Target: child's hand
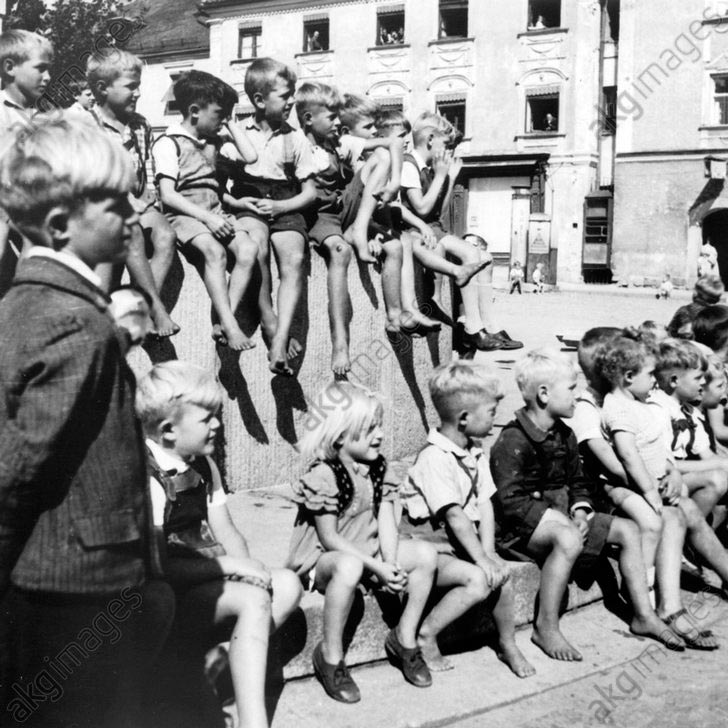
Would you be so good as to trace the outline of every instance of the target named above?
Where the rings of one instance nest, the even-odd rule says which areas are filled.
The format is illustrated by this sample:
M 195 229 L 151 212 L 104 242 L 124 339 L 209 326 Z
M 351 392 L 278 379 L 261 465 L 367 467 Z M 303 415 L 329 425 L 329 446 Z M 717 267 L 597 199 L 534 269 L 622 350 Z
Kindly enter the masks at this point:
M 643 494 L 644 498 L 647 502 L 658 515 L 662 514 L 663 503 L 662 502 L 662 498 L 660 494 L 656 488 L 653 488 Z
M 407 573 L 396 563 L 381 562 L 375 573 L 381 582 L 383 590 L 393 593 L 403 592 L 407 585 Z
M 260 211 L 257 205 L 261 198 L 251 197 L 242 197 L 238 198 L 232 206 L 239 210 L 245 210 L 254 212 L 260 214 Z
M 396 198 L 400 188 L 398 184 L 394 185 L 391 181 L 386 184 L 381 192 L 379 199 L 384 203 L 389 203 Z
M 442 178 L 447 176 L 450 166 L 452 158 L 452 154 L 449 150 L 444 149 L 435 153 L 432 160 L 432 168 L 435 176 L 438 176 Z
M 671 505 L 676 505 L 681 496 L 683 482 L 681 474 L 676 470 L 672 470 L 664 476 L 660 482 L 659 489 L 663 501 Z
M 493 559 L 487 557 L 478 564 L 484 573 L 488 586 L 492 589 L 500 587 L 510 577 L 510 571 L 506 568 L 504 564 L 499 563 Z
M 261 198 L 256 201 L 257 210 L 258 210 L 260 214 L 269 216 L 270 217 L 275 217 L 281 214 L 283 211 L 281 203 L 267 198 Z
M 585 513 L 581 510 L 577 510 L 572 519 L 574 523 L 578 529 L 584 541 L 586 539 L 589 531 L 589 522 Z
M 437 245 L 438 242 L 435 234 L 431 227 L 427 225 L 423 225 L 420 229 L 421 234 L 426 248 L 430 250 L 434 249 Z
M 263 563 L 253 559 L 241 559 L 225 555 L 218 557 L 218 562 L 223 571 L 223 575 L 242 576 L 252 576 L 262 581 L 266 586 L 270 586 L 271 582 L 271 574 L 269 570 Z
M 221 240 L 231 237 L 234 233 L 233 224 L 223 217 L 212 213 L 205 218 L 205 222 L 211 233 L 216 239 Z
M 368 249 L 371 255 L 378 259 L 381 256 L 383 248 L 382 247 L 381 236 L 382 238 L 381 232 L 372 239 L 368 240 Z

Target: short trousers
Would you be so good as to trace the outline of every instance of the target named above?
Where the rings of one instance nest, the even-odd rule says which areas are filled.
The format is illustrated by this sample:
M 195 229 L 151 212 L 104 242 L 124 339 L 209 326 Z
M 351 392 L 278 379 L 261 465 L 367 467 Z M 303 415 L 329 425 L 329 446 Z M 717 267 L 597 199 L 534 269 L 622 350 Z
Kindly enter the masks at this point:
M 304 216 L 298 212 L 285 213 L 274 218 L 266 218 L 252 211 L 244 210 L 237 213 L 236 220 L 252 219 L 256 220 L 265 225 L 268 229 L 269 235 L 274 233 L 291 231 L 296 232 L 303 236 L 304 240 L 308 239 L 309 234 Z
M 212 234 L 208 226 L 199 220 L 190 216 L 182 215 L 169 215 L 168 219 L 177 236 L 178 245 L 183 246 L 189 243 L 196 237 L 202 234 Z M 220 204 L 215 208 L 210 210 L 211 213 L 227 219 L 232 224 L 236 231 L 241 231 L 245 229 L 235 217 L 224 212 Z M 224 245 L 229 244 L 233 238 L 229 238 L 219 241 Z
M 281 180 L 256 179 L 252 177 L 248 177 L 233 188 L 232 195 L 238 198 L 245 197 L 267 198 L 273 200 L 285 200 L 298 195 L 298 189 L 291 183 Z M 293 212 L 285 213 L 274 218 L 267 218 L 253 211 L 244 210 L 236 213 L 237 219 L 250 218 L 255 219 L 267 226 L 269 233 L 293 231 L 300 234 L 307 240 L 308 234 L 305 218 L 301 212 Z
M 438 554 L 451 556 L 466 561 L 472 562 L 472 558 L 457 543 L 453 544 L 444 525 L 437 528 L 432 527 L 429 519 L 415 520 L 409 518 L 407 512 L 403 512 L 399 527 L 399 536 L 401 540 L 417 539 L 433 544 Z

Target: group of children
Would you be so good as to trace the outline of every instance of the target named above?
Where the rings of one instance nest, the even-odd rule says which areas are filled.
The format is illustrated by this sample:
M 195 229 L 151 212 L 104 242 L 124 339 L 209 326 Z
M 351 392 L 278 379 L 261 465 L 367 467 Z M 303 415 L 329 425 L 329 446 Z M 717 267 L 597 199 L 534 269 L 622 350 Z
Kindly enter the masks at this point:
M 233 316 L 257 266 L 267 271 L 269 238 L 285 279 L 274 315 L 269 276 L 263 275 L 258 299 L 275 371 L 285 371 L 298 350 L 289 329 L 300 291 L 304 240 L 313 239 L 327 259 L 335 372 L 347 369 L 346 288 L 346 269 L 353 249 L 363 262 L 383 256 L 383 288 L 390 331 L 410 327 L 407 310 L 424 329 L 435 325 L 404 302 L 410 254 L 461 285 L 466 350 L 518 344 L 483 327 L 482 291 L 468 288 L 489 260 L 477 235 L 463 241 L 447 233 L 437 215 L 448 186 L 452 129 L 439 116 L 426 114 L 413 125 L 414 150 L 402 158 L 402 115 L 378 115 L 368 100 L 307 83 L 294 94 L 292 72 L 269 58 L 255 62 L 245 80 L 257 114 L 244 128 L 226 122 L 234 103 L 233 89 L 208 74 L 189 72 L 174 85 L 183 120 L 152 146 L 163 216 L 147 200 L 148 126 L 134 114 L 140 71 L 135 58 L 121 51 L 88 61 L 95 123 L 78 122 L 77 114 L 40 116 L 9 141 L 0 159 L 0 206 L 25 243 L 14 281 L 0 306 L 0 680 L 4 716 L 24 725 L 137 726 L 146 722 L 142 700 L 161 652 L 172 649 L 174 667 L 200 676 L 207 649 L 227 630 L 229 668 L 241 727 L 266 727 L 265 684 L 269 634 L 288 619 L 307 588 L 324 594 L 323 638 L 313 651 L 313 670 L 331 698 L 353 704 L 361 695 L 345 663 L 344 630 L 359 585 L 401 597 L 401 613 L 383 648 L 410 684 L 426 689 L 436 673 L 454 667 L 437 645 L 442 630 L 475 605 L 490 605 L 498 632 L 498 657 L 521 679 L 535 671 L 516 643 L 511 557 L 533 559 L 542 569 L 532 641 L 552 659 L 578 661 L 583 656 L 560 631 L 559 610 L 574 567 L 593 572 L 599 559 L 616 551 L 633 633 L 655 639 L 671 650 L 719 648 L 713 633 L 700 628 L 681 601 L 680 573 L 685 541 L 691 561 L 710 567 L 728 584 L 728 555 L 715 532 L 728 486 L 728 466 L 710 415 L 725 403 L 724 359 L 685 341 L 658 337 L 654 330 L 594 329 L 582 338 L 578 357 L 589 387 L 578 397 L 575 367 L 564 354 L 547 349 L 528 352 L 514 370 L 525 405 L 503 429 L 487 457 L 481 443 L 491 432 L 503 387 L 496 373 L 463 359 L 439 366 L 429 378 L 430 393 L 439 421 L 401 484 L 381 453 L 385 409 L 379 396 L 347 382 L 334 382 L 325 415 L 299 444 L 309 468 L 294 490 L 298 509 L 286 568 L 272 569 L 252 556 L 228 511 L 224 483 L 213 458 L 222 393 L 212 373 L 183 361 L 156 364 L 136 385 L 124 355 L 143 334 L 135 306 L 111 309 L 98 266 L 118 267 L 147 239 L 163 248 L 174 237 L 199 264 L 216 310 L 214 337 L 237 349 L 251 346 Z M 2 64 L 8 100 L 22 77 L 43 89 L 48 46 L 29 33 Z M 285 122 L 295 101 L 302 131 Z M 111 311 L 136 324 L 118 328 Z M 227 250 L 236 258 L 227 281 Z M 724 354 L 726 335 L 713 347 Z M 392 204 L 402 188 L 404 205 Z M 382 136 L 371 134 L 379 118 Z

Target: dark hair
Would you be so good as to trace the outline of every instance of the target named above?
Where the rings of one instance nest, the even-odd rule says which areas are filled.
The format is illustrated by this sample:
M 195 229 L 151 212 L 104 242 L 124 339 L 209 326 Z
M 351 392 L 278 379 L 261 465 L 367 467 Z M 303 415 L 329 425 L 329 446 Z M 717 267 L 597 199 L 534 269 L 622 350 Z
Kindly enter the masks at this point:
M 704 308 L 698 312 L 693 321 L 693 330 L 695 341 L 705 345 L 714 351 L 722 350 L 728 343 L 728 306 L 722 305 L 713 305 Z
M 630 330 L 629 335 L 622 334 L 598 347 L 594 360 L 594 371 L 596 375 L 613 387 L 621 386 L 624 375 L 629 371 L 638 372 L 643 368 L 646 359 L 652 352 L 647 344 L 635 337 Z
M 70 79 L 66 84 L 70 92 L 74 97 L 79 95 L 90 88 L 88 82 L 83 78 L 81 79 Z
M 267 96 L 273 89 L 278 78 L 284 80 L 293 91 L 297 80 L 295 72 L 288 66 L 272 58 L 265 57 L 254 60 L 248 68 L 245 75 L 244 88 L 246 94 L 252 102 L 255 93 Z
M 707 361 L 703 356 L 696 345 L 691 342 L 677 339 L 668 339 L 660 343 L 655 368 L 655 376 L 660 384 L 664 385 L 672 372 L 676 371 L 686 371 L 692 369 L 700 369 L 704 372 L 707 368 Z
M 401 124 L 406 132 L 410 134 L 412 127 L 402 110 L 394 108 L 381 107 L 376 119 L 376 125 L 378 129 L 390 126 Z
M 175 100 L 184 118 L 188 116 L 190 106 L 195 104 L 203 108 L 215 102 L 220 105 L 224 113 L 230 114 L 233 108 L 238 101 L 238 94 L 232 87 L 217 77 L 202 71 L 192 70 L 182 74 L 174 84 L 173 91 Z
M 680 328 L 688 324 L 692 325 L 696 315 L 700 309 L 693 304 L 688 304 L 677 309 L 666 328 L 670 337 L 677 338 L 686 338 L 678 333 Z

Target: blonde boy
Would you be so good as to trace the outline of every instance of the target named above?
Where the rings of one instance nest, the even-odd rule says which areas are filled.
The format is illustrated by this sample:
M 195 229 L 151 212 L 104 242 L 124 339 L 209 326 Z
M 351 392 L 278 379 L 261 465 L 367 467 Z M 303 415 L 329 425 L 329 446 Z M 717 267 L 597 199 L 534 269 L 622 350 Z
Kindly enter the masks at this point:
M 151 125 L 136 109 L 141 81 L 142 61 L 134 55 L 121 49 L 109 50 L 89 56 L 86 66 L 86 79 L 97 105 L 88 111 L 100 128 L 124 146 L 134 163 L 135 183 L 132 188 L 132 204 L 140 216 L 126 262 L 132 280 L 152 298 L 152 317 L 157 335 L 161 337 L 171 336 L 179 331 L 179 327 L 170 317 L 159 296 L 173 260 L 176 240 L 175 233 L 159 210 L 154 207 L 156 200 L 153 188 L 153 169 L 151 150 L 153 138 Z M 150 239 L 153 250 L 151 261 L 146 258 L 145 236 Z M 106 277 L 118 278 L 119 270 L 103 272 Z M 109 284 L 119 282 L 113 279 Z
M 57 655 L 102 617 L 124 620 L 123 633 L 115 645 L 97 645 L 62 685 L 62 700 L 44 700 L 31 711 L 17 694 L 3 704 L 14 720 L 25 725 L 104 725 L 104 716 L 117 699 L 119 723 L 138 725 L 139 692 L 172 620 L 173 594 L 165 583 L 146 582 L 146 491 L 143 443 L 133 408 L 134 376 L 124 361 L 125 346 L 107 310 L 109 301 L 93 269 L 100 263 L 123 261 L 136 217 L 128 198 L 133 169 L 124 150 L 90 124 L 57 115 L 34 119 L 34 128 L 16 142 L 0 162 L 0 203 L 31 246 L 20 263 L 12 287 L 0 305 L 0 464 L 0 593 L 5 595 L 0 623 L 8 629 L 9 644 L 0 646 L 0 661 L 10 656 L 2 684 L 32 690 L 34 677 L 48 670 L 48 656 Z
M 437 636 L 446 626 L 492 594 L 495 600 L 493 615 L 499 634 L 499 656 L 518 677 L 529 677 L 535 671 L 515 644 L 514 604 L 508 564 L 496 554 L 494 536 L 495 524 L 491 499 L 495 491 L 487 460 L 479 441 L 491 432 L 498 402 L 503 396 L 501 384 L 492 372 L 468 362 L 453 362 L 436 368 L 429 382 L 430 394 L 441 421 L 439 428 L 430 430 L 426 447 L 419 453 L 402 489 L 403 514 L 400 530 L 402 537 L 414 537 L 433 542 L 438 550 L 436 585 L 448 590 L 421 627 L 418 641 L 430 670 L 440 671 L 450 669 L 453 665 L 438 651 Z
M 194 656 L 196 646 L 200 651 L 197 664 L 202 665 L 203 652 L 212 645 L 200 645 L 200 634 L 207 634 L 213 627 L 234 621 L 229 650 L 230 665 L 240 725 L 249 728 L 268 728 L 264 693 L 269 631 L 283 624 L 301 599 L 301 585 L 293 572 L 285 569 L 271 569 L 250 555 L 246 541 L 231 519 L 219 470 L 211 458 L 220 421 L 216 418 L 222 401 L 221 389 L 214 376 L 202 368 L 183 361 L 170 361 L 154 366 L 139 383 L 136 405 L 146 437 L 154 527 L 157 535 L 157 568 L 185 597 L 178 606 L 178 620 L 197 626 L 193 633 L 181 633 L 180 638 Z
M 569 643 L 560 631 L 559 608 L 573 567 L 582 553 L 595 560 L 609 543 L 620 546 L 619 565 L 635 612 L 629 628 L 634 633 L 652 637 L 675 649 L 683 649 L 683 643 L 654 612 L 649 600 L 638 526 L 629 520 L 595 512 L 590 496 L 590 484 L 583 475 L 575 435 L 562 419 L 573 416 L 575 405 L 576 373 L 572 362 L 557 350 L 541 349 L 529 352 L 516 366 L 516 381 L 526 404 L 505 427 L 491 450 L 491 468 L 497 489 L 497 503 L 502 516 L 501 546 L 531 556 L 542 566 L 538 612 L 531 640 L 553 659 L 572 661 L 582 659 L 581 653 Z

